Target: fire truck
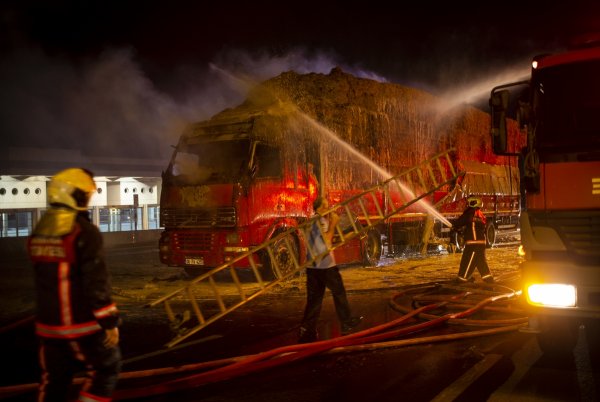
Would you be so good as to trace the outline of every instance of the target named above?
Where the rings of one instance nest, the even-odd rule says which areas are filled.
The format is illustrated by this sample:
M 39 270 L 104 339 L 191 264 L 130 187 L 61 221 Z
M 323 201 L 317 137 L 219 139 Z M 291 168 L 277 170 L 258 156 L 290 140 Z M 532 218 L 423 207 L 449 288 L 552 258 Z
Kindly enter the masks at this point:
M 600 36 L 583 40 L 559 53 L 541 55 L 533 58 L 530 76 L 527 80 L 498 86 L 492 89 L 490 100 L 492 119 L 491 132 L 494 150 L 497 154 L 518 157 L 521 173 L 522 192 L 524 199 L 520 221 L 521 240 L 525 255 L 521 268 L 523 300 L 530 316 L 527 330 L 536 333 L 540 349 L 550 355 L 571 353 L 577 341 L 581 323 L 588 332 L 587 339 L 598 340 L 600 311 L 600 119 Z M 515 118 L 527 136 L 527 145 L 519 149 L 511 149 L 507 125 L 509 118 Z
M 291 228 L 297 227 L 313 215 L 312 204 L 318 195 L 327 196 L 332 205 L 360 190 L 360 186 L 332 187 L 333 176 L 352 176 L 352 168 L 340 163 L 331 163 L 325 142 L 308 127 L 292 128 L 299 124 L 290 120 L 292 114 L 282 111 L 275 113 L 264 109 L 240 114 L 224 112 L 207 121 L 190 125 L 181 136 L 168 167 L 162 176 L 161 210 L 160 214 L 161 226 L 165 228 L 159 241 L 159 253 L 161 262 L 169 266 L 183 267 L 188 273 L 194 276 L 233 260 L 237 256 Z M 294 269 L 293 258 L 303 263 L 307 249 L 300 230 L 291 243 L 282 239 L 273 246 L 277 270 L 271 266 L 271 257 L 265 253 L 254 261 L 264 277 L 271 278 L 285 274 Z M 348 242 L 335 250 L 336 262 L 340 264 L 363 262 L 371 266 L 377 264 L 382 252 L 381 237 L 376 229 L 359 238 Z M 341 227 L 351 228 L 348 214 L 340 214 L 344 222 L 340 222 Z M 250 268 L 250 261 L 246 259 L 236 262 L 236 268 Z M 356 166 L 357 174 L 365 167 Z M 360 224 L 358 215 L 352 215 L 356 220 Z

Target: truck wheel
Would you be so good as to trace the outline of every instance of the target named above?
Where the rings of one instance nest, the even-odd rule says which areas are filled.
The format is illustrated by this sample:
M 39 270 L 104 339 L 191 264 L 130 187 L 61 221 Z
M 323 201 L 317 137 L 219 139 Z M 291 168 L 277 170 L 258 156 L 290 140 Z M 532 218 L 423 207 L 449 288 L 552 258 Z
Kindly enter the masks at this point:
M 380 234 L 377 230 L 370 230 L 367 234 L 364 245 L 363 252 L 363 265 L 376 267 L 382 255 L 382 242 Z
M 492 222 L 488 222 L 486 226 L 486 248 L 490 248 L 494 246 L 496 242 L 497 232 L 495 227 L 493 223 Z
M 544 354 L 551 358 L 559 358 L 570 357 L 577 342 L 579 326 L 574 320 L 562 317 L 540 317 L 540 328 L 541 332 L 537 334 L 538 345 Z
M 299 257 L 297 239 L 293 236 L 287 236 L 288 240 L 287 242 L 285 238 L 282 238 L 273 243 L 271 247 L 276 263 L 275 265 L 271 260 L 270 255 L 265 251 L 261 256 L 263 264 L 261 271 L 262 279 L 269 280 L 278 279 L 286 276 L 296 270 L 296 267 L 292 255 L 294 255 L 297 262 Z M 276 267 L 278 268 L 279 272 L 277 271 Z M 290 246 L 288 248 L 288 242 Z

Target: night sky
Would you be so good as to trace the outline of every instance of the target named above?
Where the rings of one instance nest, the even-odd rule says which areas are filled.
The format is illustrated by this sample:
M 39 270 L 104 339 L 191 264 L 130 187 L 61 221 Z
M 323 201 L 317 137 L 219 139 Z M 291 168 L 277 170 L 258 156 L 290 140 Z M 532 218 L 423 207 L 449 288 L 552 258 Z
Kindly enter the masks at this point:
M 512 80 L 512 71 L 527 72 L 532 55 L 560 50 L 573 35 L 600 30 L 600 1 L 409 1 L 259 1 L 229 2 L 129 0 L 111 1 L 2 1 L 0 8 L 0 83 L 2 88 L 0 118 L 3 146 L 74 148 L 101 155 L 148 157 L 167 157 L 185 122 L 205 119 L 227 107 L 237 106 L 244 98 L 248 86 L 238 84 L 259 82 L 289 70 L 328 73 L 335 65 L 355 75 L 419 88 L 438 95 L 464 97 L 465 102 L 480 104 L 494 84 Z

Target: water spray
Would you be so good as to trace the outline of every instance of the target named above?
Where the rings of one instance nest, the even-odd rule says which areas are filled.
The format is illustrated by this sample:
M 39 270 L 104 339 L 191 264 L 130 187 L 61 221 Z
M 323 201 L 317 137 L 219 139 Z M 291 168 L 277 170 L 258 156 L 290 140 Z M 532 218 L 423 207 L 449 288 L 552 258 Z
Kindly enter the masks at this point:
M 248 77 L 242 77 L 233 74 L 224 69 L 219 67 L 211 62 L 209 66 L 211 70 L 217 73 L 226 79 L 228 83 L 241 93 L 243 92 L 247 92 L 258 84 L 257 82 Z
M 529 76 L 529 62 L 522 63 L 499 72 L 490 77 L 478 81 L 462 88 L 455 88 L 441 95 L 441 100 L 437 103 L 435 113 L 440 115 L 444 114 L 458 106 L 467 103 L 472 102 L 476 99 L 480 99 L 489 95 L 490 89 L 501 83 L 508 82 L 514 82 L 524 80 Z
M 394 176 L 341 138 L 331 130 L 308 115 L 299 109 L 298 106 L 290 102 L 283 101 L 277 96 L 273 94 L 275 98 L 279 100 L 276 110 L 274 109 L 269 110 L 269 113 L 273 114 L 286 113 L 293 112 L 312 127 L 324 134 L 340 146 L 349 153 L 372 168 L 384 181 Z M 251 79 L 238 77 L 211 63 L 210 68 L 221 74 L 229 80 L 237 84 L 242 88 L 247 89 L 254 84 Z M 452 227 L 452 224 L 426 200 L 422 199 L 416 202 L 421 207 L 438 220 L 448 227 Z M 404 183 L 398 182 L 402 190 L 406 193 L 414 197 L 415 195 Z
M 296 107 L 297 114 L 307 123 L 320 132 L 325 134 L 348 152 L 372 168 L 385 180 L 394 176 L 356 149 L 350 144 L 343 140 L 331 130 L 301 111 Z M 452 228 L 452 224 L 438 211 L 429 203 L 422 199 L 416 202 L 424 209 L 445 225 Z M 415 195 L 404 183 L 398 182 L 402 190 L 407 193 L 416 198 Z

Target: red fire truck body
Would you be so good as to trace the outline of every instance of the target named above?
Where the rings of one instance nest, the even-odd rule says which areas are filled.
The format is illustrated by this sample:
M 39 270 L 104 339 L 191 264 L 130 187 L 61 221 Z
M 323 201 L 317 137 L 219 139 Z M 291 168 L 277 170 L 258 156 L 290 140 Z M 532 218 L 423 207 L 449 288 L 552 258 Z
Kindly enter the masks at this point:
M 538 334 L 538 342 L 543 351 L 550 354 L 570 353 L 577 340 L 580 323 L 584 324 L 589 333 L 586 339 L 598 339 L 600 311 L 600 119 L 600 78 L 600 43 L 590 42 L 559 54 L 534 57 L 530 80 L 499 86 L 492 90 L 490 102 L 492 109 L 492 135 L 495 153 L 518 156 L 522 167 L 522 181 L 525 197 L 521 219 L 521 239 L 526 258 L 522 265 L 523 292 L 530 318 L 529 330 Z M 514 150 L 508 147 L 504 120 L 514 112 L 528 136 L 526 148 Z

